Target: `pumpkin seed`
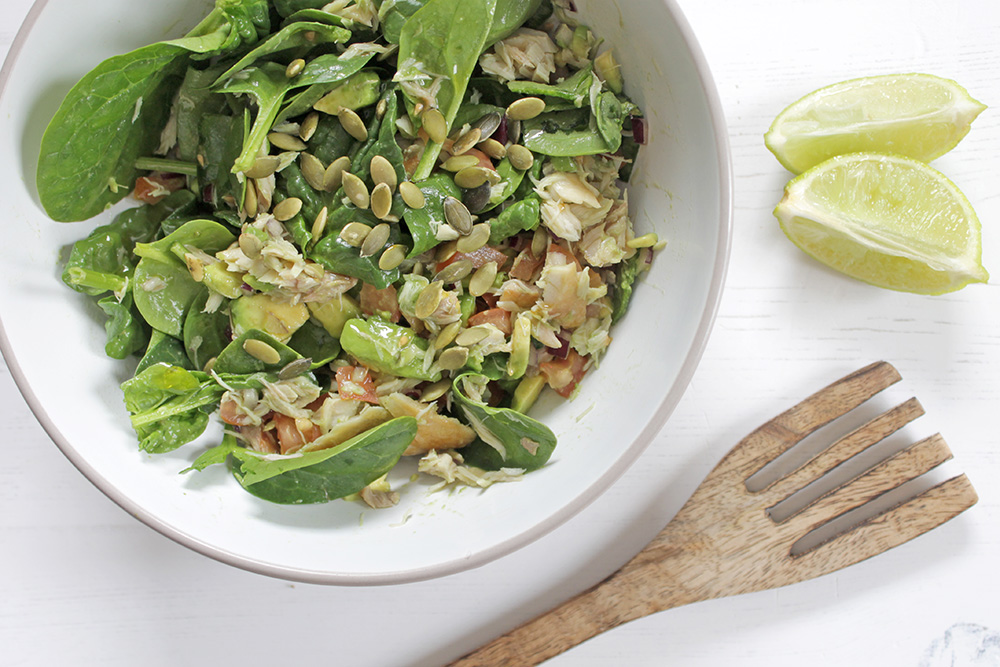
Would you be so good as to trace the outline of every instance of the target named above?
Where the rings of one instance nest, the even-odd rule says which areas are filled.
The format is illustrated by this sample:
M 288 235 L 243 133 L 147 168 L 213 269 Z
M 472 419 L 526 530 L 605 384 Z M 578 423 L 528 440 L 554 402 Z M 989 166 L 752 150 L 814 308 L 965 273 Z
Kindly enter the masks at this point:
M 462 235 L 468 235 L 472 230 L 473 223 L 471 214 L 468 208 L 460 201 L 453 197 L 449 196 L 444 201 L 443 208 L 446 222 Z
M 417 317 L 421 319 L 429 318 L 437 309 L 443 297 L 443 285 L 442 281 L 434 281 L 422 290 L 416 301 L 414 313 Z
M 390 226 L 384 222 L 371 229 L 361 246 L 360 253 L 362 257 L 369 257 L 374 255 L 386 245 L 390 235 Z
M 514 168 L 520 171 L 527 171 L 534 165 L 534 156 L 531 150 L 520 144 L 514 144 L 507 149 L 507 159 Z
M 626 243 L 627 247 L 634 249 L 653 247 L 660 241 L 656 233 L 650 233 L 648 234 L 634 238 Z
M 531 321 L 526 313 L 520 313 L 514 322 L 511 338 L 511 350 L 507 366 L 507 377 L 514 379 L 522 377 L 526 371 L 530 359 L 531 343 Z
M 330 192 L 334 192 L 340 189 L 343 183 L 343 175 L 351 166 L 351 159 L 345 155 L 336 160 L 327 167 L 324 173 L 323 180 L 323 190 Z
M 382 98 L 384 99 L 380 99 L 376 106 L 376 116 L 379 120 L 384 116 L 387 110 L 388 103 L 386 98 Z
M 462 259 L 451 264 L 444 268 L 435 276 L 435 280 L 443 283 L 450 284 L 457 283 L 463 280 L 472 273 L 474 267 L 471 261 L 467 259 Z
M 483 136 L 482 131 L 478 128 L 473 128 L 457 139 L 453 145 L 451 151 L 452 155 L 456 156 L 463 155 L 480 142 Z
M 385 156 L 377 155 L 372 158 L 370 165 L 370 171 L 372 179 L 376 186 L 384 183 L 389 187 L 390 193 L 395 190 L 398 180 L 396 171 L 391 162 Z
M 469 349 L 462 347 L 454 347 L 448 349 L 443 352 L 438 359 L 438 364 L 443 370 L 452 371 L 462 368 L 468 360 L 469 356 Z
M 259 179 L 266 178 L 274 174 L 277 170 L 280 164 L 280 158 L 276 156 L 267 155 L 258 157 L 249 170 L 245 172 L 246 177 L 250 179 Z
M 379 260 L 379 268 L 384 271 L 390 271 L 399 267 L 406 258 L 408 251 L 406 246 L 395 244 L 384 251 Z
M 507 150 L 505 146 L 495 139 L 490 138 L 483 141 L 478 145 L 478 148 L 491 158 L 498 160 L 503 159 L 507 154 Z
M 451 389 L 452 383 L 451 379 L 444 379 L 426 387 L 419 398 L 420 402 L 429 403 L 436 401 L 445 395 Z
M 447 121 L 442 113 L 436 109 L 427 109 L 420 116 L 423 127 L 431 140 L 435 143 L 441 144 L 445 142 L 447 138 Z
M 484 296 L 493 286 L 498 272 L 498 266 L 496 262 L 489 262 L 477 270 L 470 280 L 469 287 L 469 293 L 476 297 Z
M 469 167 L 458 172 L 455 176 L 454 180 L 456 185 L 464 189 L 475 189 L 489 181 L 489 173 L 491 170 L 478 166 L 473 167 Z
M 277 132 L 271 132 L 268 136 L 268 141 L 274 146 L 284 151 L 302 151 L 307 148 L 306 144 L 298 137 L 290 134 Z
M 452 343 L 456 338 L 462 328 L 462 322 L 459 320 L 448 325 L 441 330 L 434 340 L 434 346 L 436 351 L 442 350 Z
M 360 222 L 351 222 L 344 226 L 339 235 L 342 240 L 354 247 L 360 248 L 372 230 L 368 225 Z
M 526 97 L 515 101 L 507 109 L 506 114 L 509 119 L 516 121 L 523 121 L 533 119 L 545 111 L 546 105 L 545 101 L 537 97 Z
M 474 225 L 469 235 L 463 237 L 458 239 L 457 246 L 459 252 L 468 254 L 480 249 L 488 243 L 491 233 L 491 227 L 490 223 L 487 222 Z
M 481 137 L 485 139 L 492 136 L 499 127 L 502 121 L 502 116 L 496 112 L 490 112 L 485 115 L 476 122 L 473 126 L 481 131 Z
M 303 374 L 310 371 L 312 367 L 312 360 L 308 358 L 301 358 L 293 361 L 286 365 L 278 372 L 278 380 L 290 380 Z
M 275 206 L 273 212 L 274 218 L 281 222 L 286 222 L 298 215 L 302 208 L 303 204 L 301 199 L 295 197 L 291 197 L 282 201 Z
M 343 181 L 342 185 L 346 195 L 355 206 L 360 209 L 368 209 L 370 205 L 370 193 L 365 183 L 357 176 L 350 172 L 343 172 Z
M 303 121 L 299 130 L 299 136 L 303 141 L 308 142 L 314 135 L 318 127 L 319 115 L 317 112 L 310 112 Z
M 390 215 L 393 202 L 393 196 L 390 188 L 386 183 L 381 183 L 373 189 L 370 197 L 371 209 L 374 215 L 381 220 L 385 220 Z
M 448 159 L 442 164 L 442 168 L 447 171 L 458 172 L 464 169 L 474 167 L 479 164 L 479 160 L 477 157 L 470 155 L 460 155 Z
M 281 361 L 281 356 L 278 351 L 266 342 L 256 339 L 247 339 L 243 344 L 243 348 L 249 355 L 262 362 L 269 365 L 275 364 Z
M 405 204 L 412 209 L 423 209 L 426 204 L 426 199 L 422 191 L 417 185 L 409 181 L 405 181 L 399 184 L 399 191 Z
M 439 245 L 435 254 L 435 259 L 437 263 L 445 262 L 452 258 L 457 252 L 457 240 L 452 240 Z
M 549 236 L 547 232 L 543 227 L 540 227 L 535 230 L 532 240 L 531 247 L 531 254 L 536 258 L 540 258 L 545 254 L 549 245 Z
M 471 213 L 477 214 L 483 211 L 489 206 L 492 195 L 492 186 L 487 182 L 474 189 L 468 190 L 463 194 L 462 201 Z
M 243 206 L 243 211 L 248 218 L 256 218 L 258 211 L 258 200 L 256 187 L 254 186 L 253 182 L 248 182 L 246 185 Z
M 302 72 L 306 64 L 304 59 L 298 58 L 289 63 L 286 69 L 285 74 L 288 79 L 296 78 Z
M 260 256 L 263 247 L 263 243 L 255 234 L 245 233 L 240 235 L 238 242 L 239 247 L 246 256 L 251 259 L 255 259 Z
M 463 331 L 456 337 L 454 342 L 459 346 L 470 347 L 482 341 L 488 337 L 489 331 L 482 327 L 473 327 Z
M 319 213 L 313 223 L 311 230 L 311 234 L 312 242 L 315 243 L 322 238 L 325 231 L 328 220 L 328 207 L 324 206 Z
M 300 165 L 302 174 L 307 183 L 315 190 L 320 191 L 324 191 L 325 175 L 326 169 L 321 160 L 314 155 L 309 153 L 304 152 L 300 154 Z
M 368 137 L 368 130 L 360 116 L 354 111 L 347 108 L 343 108 L 338 115 L 339 120 L 345 131 L 358 141 L 366 141 Z

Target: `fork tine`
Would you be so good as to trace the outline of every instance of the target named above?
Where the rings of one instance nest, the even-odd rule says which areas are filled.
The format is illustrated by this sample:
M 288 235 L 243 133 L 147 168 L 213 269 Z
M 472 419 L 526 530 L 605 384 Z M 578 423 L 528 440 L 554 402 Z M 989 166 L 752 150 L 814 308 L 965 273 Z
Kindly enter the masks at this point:
M 900 545 L 945 523 L 976 504 L 978 497 L 966 475 L 961 474 L 919 494 L 904 502 L 845 531 L 801 554 L 792 554 L 800 566 L 808 571 L 804 578 L 810 578 L 840 569 L 867 559 Z
M 907 447 L 820 498 L 786 521 L 804 532 L 812 530 L 833 519 L 859 507 L 893 489 L 926 473 L 952 458 L 952 454 L 943 438 L 936 434 Z
M 916 398 L 912 398 L 889 410 L 843 437 L 818 454 L 798 469 L 779 479 L 757 493 L 765 492 L 777 502 L 790 496 L 851 458 L 880 442 L 906 425 L 924 414 L 923 408 Z
M 881 361 L 865 367 L 833 383 L 766 423 L 745 439 L 730 452 L 729 464 L 754 463 L 753 467 L 747 472 L 746 477 L 751 476 L 810 434 L 839 417 L 844 415 L 901 379 L 897 370 L 889 363 Z

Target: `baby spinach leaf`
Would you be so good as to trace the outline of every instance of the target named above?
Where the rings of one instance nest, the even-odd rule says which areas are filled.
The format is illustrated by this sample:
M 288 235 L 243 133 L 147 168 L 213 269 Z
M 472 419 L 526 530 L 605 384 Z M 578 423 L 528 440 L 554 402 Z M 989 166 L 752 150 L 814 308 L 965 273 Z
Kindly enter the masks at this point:
M 548 461 L 556 445 L 556 437 L 550 429 L 536 420 L 510 409 L 490 407 L 471 395 L 474 390 L 477 394 L 490 378 L 473 373 L 466 373 L 454 378 L 452 396 L 467 421 L 479 436 L 479 440 L 462 449 L 463 456 L 468 464 L 488 470 L 497 470 L 501 468 L 518 468 L 530 471 L 540 468 Z
M 203 369 L 212 357 L 218 357 L 231 341 L 229 314 L 220 309 L 206 313 L 204 309 L 209 297 L 209 290 L 203 289 L 193 302 L 184 321 L 183 336 L 184 349 L 194 368 Z
M 537 12 L 543 0 L 497 0 L 493 21 L 490 31 L 485 43 L 485 47 L 489 47 L 496 42 L 506 38 L 512 34 L 523 24 Z
M 399 44 L 401 33 L 406 21 L 424 5 L 427 0 L 384 0 L 380 12 L 381 24 L 384 38 L 391 44 Z
M 210 85 L 221 75 L 222 67 L 216 67 L 204 70 L 193 67 L 188 67 L 183 81 L 177 93 L 173 107 L 176 116 L 177 136 L 177 156 L 180 161 L 196 161 L 200 142 L 200 130 L 201 118 L 209 114 L 221 113 L 228 108 L 224 97 L 211 90 Z
M 230 169 L 242 151 L 245 137 L 249 134 L 250 122 L 248 112 L 234 116 L 219 114 L 210 114 L 203 117 L 198 125 L 204 162 L 199 171 L 199 179 L 217 215 L 224 208 L 227 197 L 236 202 L 243 202 L 244 186 Z
M 632 257 L 627 259 L 618 265 L 616 269 L 617 280 L 611 295 L 612 307 L 612 322 L 617 322 L 623 317 L 627 310 L 632 296 L 634 284 L 640 272 L 640 261 L 641 253 L 637 253 Z
M 345 324 L 340 340 L 343 350 L 370 369 L 403 377 L 435 382 L 440 379 L 441 373 L 437 370 L 425 370 L 424 363 L 428 346 L 427 340 L 420 337 L 411 329 L 390 323 L 377 318 L 372 318 L 368 320 L 352 319 Z
M 187 222 L 165 237 L 157 241 L 149 243 L 137 243 L 134 249 L 135 254 L 141 257 L 155 259 L 162 262 L 183 261 L 184 255 L 191 249 L 197 249 L 211 255 L 227 248 L 236 240 L 236 236 L 226 227 L 216 221 L 204 219 L 195 219 Z
M 281 17 L 288 17 L 298 12 L 306 10 L 318 10 L 328 4 L 328 0 L 273 0 L 274 8 Z
M 180 340 L 153 328 L 145 353 L 136 368 L 136 374 L 140 373 L 151 366 L 158 364 L 165 364 L 179 367 L 189 370 L 194 370 L 183 344 Z
M 597 108 L 593 109 L 594 116 L 597 128 L 609 148 L 609 152 L 615 152 L 621 147 L 623 124 L 627 117 L 624 107 L 615 94 L 608 90 L 597 95 Z
M 379 75 L 375 71 L 362 70 L 375 54 L 367 54 L 350 58 L 343 58 L 330 54 L 314 58 L 289 87 L 290 91 L 304 86 L 306 89 L 289 98 L 287 103 L 275 119 L 275 123 L 280 123 L 292 118 L 308 113 L 316 103 L 334 91 L 342 88 L 346 90 L 358 91 L 352 96 L 358 99 L 363 99 L 367 96 L 364 91 L 371 89 L 378 91 L 381 83 Z M 360 104 L 346 104 L 353 109 L 360 108 Z
M 493 222 L 491 227 L 490 244 L 495 245 L 523 231 L 534 231 L 540 224 L 540 199 L 536 194 L 516 202 L 504 210 Z
M 117 359 L 124 359 L 144 349 L 147 345 L 149 338 L 149 328 L 134 307 L 131 291 L 127 291 L 121 300 L 114 296 L 108 296 L 98 301 L 98 305 L 107 314 L 108 319 L 105 325 L 107 340 L 105 348 L 106 353 L 109 357 Z
M 269 37 L 241 58 L 219 77 L 215 84 L 221 84 L 236 74 L 266 57 L 289 50 L 303 53 L 313 48 L 324 44 L 345 42 L 352 36 L 349 30 L 323 23 L 301 21 L 287 25 Z
M 202 471 L 214 465 L 218 465 L 226 463 L 230 455 L 242 448 L 234 435 L 228 433 L 223 436 L 222 442 L 218 445 L 209 449 L 204 452 L 193 462 L 191 466 L 181 471 L 181 475 L 193 471 Z
M 166 261 L 149 257 L 140 260 L 134 271 L 133 295 L 136 307 L 150 326 L 172 336 L 181 338 L 184 320 L 192 303 L 203 288 L 200 284 L 194 281 L 185 265 L 178 260 Z
M 383 289 L 400 280 L 400 269 L 384 271 L 378 267 L 378 253 L 370 257 L 361 257 L 358 249 L 348 244 L 337 234 L 349 221 L 356 220 L 373 226 L 379 222 L 370 211 L 361 211 L 352 206 L 342 206 L 330 214 L 327 235 L 317 242 L 308 257 L 319 263 L 332 272 L 356 278 L 379 289 Z M 393 225 L 386 247 L 400 241 L 399 225 Z
M 593 63 L 588 63 L 585 67 L 560 83 L 552 85 L 531 81 L 513 81 L 508 83 L 508 88 L 513 92 L 523 95 L 545 97 L 554 97 L 572 102 L 577 109 L 589 101 L 590 88 L 593 82 Z
M 263 372 L 276 372 L 288 364 L 300 358 L 299 354 L 294 350 L 263 331 L 252 329 L 227 345 L 223 351 L 219 353 L 213 368 L 219 374 L 246 375 Z M 279 353 L 280 358 L 277 363 L 269 364 L 251 355 L 243 348 L 247 340 L 257 340 L 267 344 Z
M 157 364 L 147 368 L 133 378 L 122 384 L 125 403 L 142 450 L 152 453 L 161 453 L 171 451 L 195 439 L 203 433 L 209 421 L 209 412 L 215 408 L 225 389 L 202 374 L 163 364 Z
M 522 143 L 535 153 L 549 156 L 560 157 L 568 157 L 609 153 L 615 152 L 596 129 L 546 131 L 541 124 L 530 121 L 524 123 Z
M 265 457 L 245 449 L 233 449 L 228 452 L 240 461 L 234 467 L 234 475 L 243 487 L 252 494 L 267 501 L 284 504 L 309 504 L 326 502 L 359 492 L 369 484 L 385 474 L 395 465 L 416 434 L 418 421 L 411 417 L 401 417 L 387 422 L 361 434 L 334 448 L 285 457 Z
M 461 190 L 456 186 L 452 177 L 444 173 L 438 173 L 417 184 L 425 196 L 425 206 L 421 209 L 407 209 L 402 217 L 413 239 L 413 248 L 408 256 L 413 258 L 437 246 L 440 242 L 436 235 L 436 230 L 445 223 L 444 210 L 444 202 L 447 197 L 461 198 L 462 194 Z
M 244 142 L 243 148 L 232 169 L 233 173 L 246 172 L 252 167 L 263 146 L 279 112 L 289 86 L 284 66 L 271 62 L 267 62 L 243 71 L 239 77 L 231 80 L 217 88 L 218 92 L 234 94 L 250 94 L 257 102 L 257 113 L 248 137 Z
M 289 342 L 289 347 L 303 357 L 311 360 L 313 369 L 319 368 L 328 364 L 333 361 L 339 356 L 341 349 L 339 341 L 328 333 L 324 327 L 314 320 L 310 319 L 296 331 Z

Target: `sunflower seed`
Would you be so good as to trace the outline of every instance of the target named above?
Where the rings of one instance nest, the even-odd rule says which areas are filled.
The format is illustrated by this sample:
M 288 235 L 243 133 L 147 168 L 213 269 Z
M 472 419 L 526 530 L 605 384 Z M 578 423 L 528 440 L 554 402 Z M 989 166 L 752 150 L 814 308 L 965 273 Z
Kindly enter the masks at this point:
M 499 127 L 502 121 L 502 116 L 496 112 L 490 112 L 478 120 L 473 126 L 481 131 L 481 137 L 485 139 L 492 136 Z
M 490 180 L 489 175 L 490 170 L 479 166 L 464 169 L 456 174 L 454 180 L 455 184 L 461 188 L 469 190 L 477 188 L 486 183 Z
M 389 238 L 391 231 L 389 225 L 384 222 L 371 229 L 361 246 L 361 257 L 369 257 L 374 255 L 385 246 Z
M 471 213 L 478 214 L 487 208 L 490 203 L 492 195 L 492 186 L 487 182 L 474 189 L 468 190 L 463 194 L 462 201 Z
M 296 78 L 302 72 L 306 64 L 304 59 L 298 58 L 289 63 L 286 69 L 285 74 L 288 79 Z
M 475 272 L 470 280 L 469 287 L 469 293 L 476 297 L 482 296 L 488 292 L 493 286 L 498 272 L 498 267 L 496 262 L 489 262 L 480 268 Z
M 410 181 L 405 181 L 399 184 L 399 191 L 405 204 L 412 209 L 423 209 L 426 204 L 425 196 L 419 187 Z
M 452 343 L 456 338 L 462 328 L 462 322 L 460 320 L 450 324 L 443 328 L 435 338 L 433 343 L 436 351 L 442 350 Z
M 452 383 L 452 379 L 444 379 L 426 387 L 422 392 L 419 401 L 425 403 L 430 403 L 436 401 L 445 395 L 451 389 Z
M 533 119 L 545 111 L 546 103 L 541 98 L 535 97 L 526 97 L 513 102 L 507 109 L 506 114 L 509 119 L 516 121 L 521 121 Z
M 278 364 L 281 360 L 281 356 L 278 351 L 266 342 L 256 339 L 251 338 L 243 342 L 243 348 L 249 355 L 262 362 L 269 365 Z
M 340 189 L 343 183 L 343 175 L 351 166 L 351 159 L 345 155 L 332 162 L 326 169 L 323 178 L 323 190 L 330 192 L 334 192 Z
M 478 145 L 478 148 L 487 155 L 493 159 L 500 160 L 507 156 L 507 148 L 497 140 L 491 138 L 483 141 Z
M 374 188 L 371 194 L 371 209 L 374 215 L 381 220 L 386 220 L 391 212 L 393 201 L 393 196 L 388 184 L 381 183 Z
M 286 222 L 298 215 L 302 208 L 303 204 L 301 199 L 295 197 L 291 197 L 282 201 L 275 206 L 273 212 L 274 218 L 281 222 Z
M 488 243 L 491 233 L 491 224 L 487 222 L 474 225 L 469 235 L 463 237 L 458 240 L 457 247 L 459 252 L 468 254 L 480 249 Z
M 479 160 L 477 157 L 470 155 L 460 155 L 448 159 L 442 164 L 442 168 L 447 171 L 458 172 L 464 169 L 474 167 L 479 164 Z
M 443 297 L 443 283 L 440 281 L 434 281 L 422 290 L 416 301 L 414 311 L 416 316 L 421 319 L 429 318 L 437 309 Z
M 379 260 L 379 268 L 384 271 L 390 271 L 399 267 L 405 259 L 408 251 L 406 246 L 395 244 L 384 251 Z
M 303 141 L 308 142 L 314 135 L 318 127 L 319 115 L 317 112 L 311 112 L 306 116 L 301 125 L 299 131 L 299 136 Z
M 271 132 L 268 136 L 268 141 L 274 146 L 284 151 L 302 151 L 307 148 L 306 144 L 298 137 L 290 134 L 275 132 Z
M 424 129 L 428 135 L 432 142 L 440 144 L 446 141 L 448 132 L 447 121 L 441 112 L 436 109 L 427 109 L 421 115 L 421 121 Z
M 258 157 L 252 166 L 245 174 L 248 179 L 260 179 L 269 177 L 276 172 L 280 163 L 280 159 L 276 156 L 267 155 Z
M 357 208 L 362 209 L 368 209 L 370 205 L 370 193 L 365 183 L 356 175 L 345 171 L 343 174 L 343 187 L 346 195 Z
M 303 374 L 310 371 L 312 367 L 312 360 L 309 358 L 300 358 L 291 362 L 285 366 L 278 372 L 278 380 L 290 380 Z
M 444 370 L 451 371 L 460 369 L 465 365 L 469 357 L 469 349 L 462 347 L 454 347 L 443 351 L 438 359 L 438 365 Z
M 466 235 L 471 232 L 473 224 L 471 213 L 462 202 L 455 198 L 449 196 L 444 201 L 443 208 L 446 222 L 458 231 L 462 235 Z
M 328 220 L 328 207 L 324 206 L 314 221 L 311 230 L 311 234 L 312 242 L 315 243 L 321 239 L 325 231 Z
M 534 156 L 531 150 L 520 144 L 514 144 L 507 149 L 507 159 L 514 168 L 520 171 L 527 171 L 534 165 Z
M 338 115 L 339 120 L 343 128 L 354 138 L 359 141 L 366 141 L 368 137 L 368 130 L 360 116 L 354 111 L 347 108 L 343 108 Z
M 480 129 L 473 128 L 457 139 L 453 145 L 451 151 L 452 155 L 457 156 L 465 154 L 477 144 L 481 141 L 483 135 Z
M 474 267 L 471 261 L 467 259 L 462 259 L 450 264 L 444 268 L 435 276 L 435 280 L 447 284 L 457 283 L 463 280 L 472 273 Z
M 454 342 L 459 346 L 470 347 L 484 340 L 489 335 L 489 331 L 482 327 L 473 327 L 463 331 L 456 337 Z
M 370 165 L 370 171 L 372 179 L 375 185 L 385 184 L 390 188 L 390 193 L 395 190 L 398 180 L 396 171 L 391 162 L 385 156 L 377 155 L 372 158 Z
M 360 222 L 351 222 L 344 226 L 339 235 L 342 240 L 354 247 L 360 248 L 372 230 L 368 225 Z
M 531 254 L 536 258 L 540 258 L 545 254 L 549 244 L 549 236 L 547 232 L 543 227 L 540 227 L 535 230 L 532 240 L 531 247 Z

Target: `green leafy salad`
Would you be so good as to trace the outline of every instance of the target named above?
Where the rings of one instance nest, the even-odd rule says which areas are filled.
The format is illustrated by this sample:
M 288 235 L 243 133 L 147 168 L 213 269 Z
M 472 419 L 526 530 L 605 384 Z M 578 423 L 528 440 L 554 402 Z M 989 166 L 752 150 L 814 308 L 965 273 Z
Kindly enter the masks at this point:
M 225 433 L 184 472 L 228 463 L 236 480 L 251 494 L 276 503 L 313 503 L 351 496 L 379 508 L 399 502 L 385 475 L 404 457 L 417 457 L 419 472 L 438 477 L 437 487 L 511 481 L 546 464 L 557 442 L 552 430 L 525 414 L 544 390 L 570 398 L 611 342 L 610 328 L 627 309 L 634 282 L 661 243 L 654 234 L 634 235 L 624 188 L 646 129 L 639 111 L 626 97 L 615 56 L 578 18 L 570 0 L 217 0 L 214 10 L 185 37 L 150 45 L 101 63 L 71 90 L 43 137 L 37 181 L 41 202 L 53 220 L 88 220 L 130 195 L 139 202 L 73 245 L 62 276 L 67 285 L 94 298 L 107 317 L 107 354 L 116 359 L 138 358 L 135 374 L 121 388 L 141 450 L 162 454 L 199 439 L 217 414 Z

